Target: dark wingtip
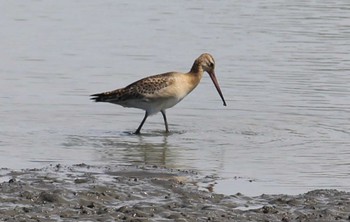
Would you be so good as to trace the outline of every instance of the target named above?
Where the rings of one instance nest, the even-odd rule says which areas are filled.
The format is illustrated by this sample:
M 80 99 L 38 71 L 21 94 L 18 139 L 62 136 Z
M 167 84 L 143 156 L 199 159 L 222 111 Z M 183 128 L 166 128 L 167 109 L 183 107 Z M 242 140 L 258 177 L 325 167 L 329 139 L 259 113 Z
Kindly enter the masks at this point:
M 94 94 L 90 95 L 91 98 L 89 99 L 92 100 L 95 102 L 100 102 L 101 100 L 101 96 L 100 98 L 101 94 L 100 93 Z
M 98 93 L 90 95 L 90 97 L 97 97 L 103 94 L 104 93 Z

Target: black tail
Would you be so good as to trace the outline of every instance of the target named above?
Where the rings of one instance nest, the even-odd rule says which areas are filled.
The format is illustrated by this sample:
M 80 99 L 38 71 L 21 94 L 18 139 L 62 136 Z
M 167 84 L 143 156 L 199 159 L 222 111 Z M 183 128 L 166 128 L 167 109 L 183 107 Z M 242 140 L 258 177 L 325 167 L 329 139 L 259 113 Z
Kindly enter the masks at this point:
M 96 93 L 98 94 L 94 94 L 90 95 L 91 98 L 90 99 L 96 102 L 104 102 L 105 98 L 105 94 L 103 93 Z
M 90 99 L 96 102 L 104 102 L 117 103 L 117 105 L 119 100 L 120 102 L 121 96 L 124 92 L 124 89 L 118 89 L 116 90 L 100 93 L 90 95 L 91 98 Z

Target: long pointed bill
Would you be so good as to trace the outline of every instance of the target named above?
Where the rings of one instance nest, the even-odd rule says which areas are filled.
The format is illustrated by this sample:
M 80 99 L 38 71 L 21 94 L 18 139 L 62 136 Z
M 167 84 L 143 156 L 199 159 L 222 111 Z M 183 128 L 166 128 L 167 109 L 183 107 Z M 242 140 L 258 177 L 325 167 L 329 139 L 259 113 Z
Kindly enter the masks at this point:
M 209 73 L 209 75 L 211 78 L 221 98 L 223 102 L 223 105 L 226 106 L 226 103 L 220 88 L 218 82 L 216 78 L 215 73 L 214 71 L 213 71 Z

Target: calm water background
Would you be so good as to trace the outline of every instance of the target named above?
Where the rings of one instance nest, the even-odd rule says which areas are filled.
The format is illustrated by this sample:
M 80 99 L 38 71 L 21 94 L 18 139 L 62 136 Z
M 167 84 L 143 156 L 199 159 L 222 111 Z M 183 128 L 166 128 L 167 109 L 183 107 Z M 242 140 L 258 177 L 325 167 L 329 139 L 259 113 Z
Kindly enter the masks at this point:
M 65 164 L 85 163 L 90 164 L 153 164 L 186 169 L 193 169 L 210 178 L 215 191 L 229 194 L 240 192 L 251 196 L 266 193 L 299 193 L 318 188 L 334 188 L 350 191 L 350 4 L 348 0 L 328 1 L 159 1 L 146 2 L 134 1 L 11 1 L 1 2 L 0 37 L 0 118 L 0 166 L 16 169 L 45 166 L 58 163 Z M 161 114 L 148 118 L 141 136 L 130 135 L 137 127 L 144 115 L 143 111 L 107 104 L 96 104 L 89 101 L 88 95 L 121 87 L 145 76 L 170 71 L 187 71 L 202 52 L 210 52 L 216 58 L 217 76 L 228 105 L 224 107 L 209 77 L 205 75 L 200 85 L 182 102 L 167 112 L 171 135 L 165 135 Z

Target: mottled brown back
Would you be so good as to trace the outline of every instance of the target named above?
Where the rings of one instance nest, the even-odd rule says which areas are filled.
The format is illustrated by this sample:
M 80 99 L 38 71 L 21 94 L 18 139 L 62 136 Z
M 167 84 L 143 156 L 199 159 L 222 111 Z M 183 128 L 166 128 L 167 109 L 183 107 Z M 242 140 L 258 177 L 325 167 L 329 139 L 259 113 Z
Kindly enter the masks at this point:
M 168 86 L 173 82 L 173 78 L 170 77 L 175 73 L 170 72 L 168 73 L 160 74 L 144 78 L 133 83 L 123 88 L 101 93 L 93 94 L 91 99 L 97 102 L 104 102 L 117 103 L 125 101 L 131 99 L 141 99 L 148 95 L 151 95 Z

